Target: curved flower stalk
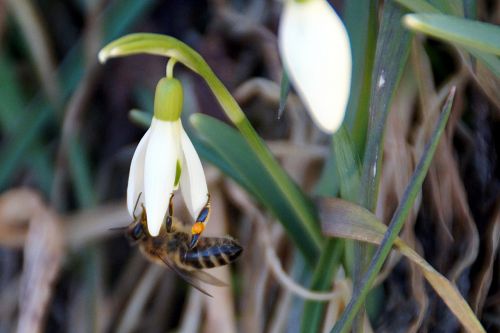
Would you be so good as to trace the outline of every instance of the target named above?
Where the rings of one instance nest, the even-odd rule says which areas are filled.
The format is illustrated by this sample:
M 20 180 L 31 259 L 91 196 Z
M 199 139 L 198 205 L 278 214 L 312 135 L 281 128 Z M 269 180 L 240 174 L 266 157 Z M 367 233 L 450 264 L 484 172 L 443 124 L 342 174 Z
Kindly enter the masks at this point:
M 146 205 L 148 232 L 153 236 L 157 236 L 164 221 L 168 221 L 167 217 L 172 214 L 171 200 L 174 191 L 180 186 L 185 203 L 190 213 L 197 222 L 193 226 L 193 235 L 192 246 L 194 246 L 206 223 L 208 212 L 208 193 L 206 181 L 201 161 L 183 127 L 180 118 L 183 100 L 183 91 L 180 81 L 174 78 L 168 77 L 161 79 L 156 88 L 154 107 L 154 114 L 151 125 L 139 143 L 132 159 L 129 176 L 127 192 L 127 205 L 129 213 L 133 217 L 136 204 Z M 201 214 L 203 219 L 198 218 Z
M 333 133 L 341 126 L 349 97 L 352 65 L 350 44 L 347 32 L 342 22 L 333 9 L 326 0 L 308 0 L 304 1 L 285 0 L 279 31 L 279 47 L 282 60 L 292 82 L 302 100 L 317 126 L 327 133 Z

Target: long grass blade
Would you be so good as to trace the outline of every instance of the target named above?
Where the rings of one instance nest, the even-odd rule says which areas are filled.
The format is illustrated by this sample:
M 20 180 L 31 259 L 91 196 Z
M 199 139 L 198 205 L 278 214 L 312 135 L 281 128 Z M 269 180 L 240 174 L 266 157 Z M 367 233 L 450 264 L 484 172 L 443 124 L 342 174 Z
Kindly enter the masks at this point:
M 429 168 L 436 149 L 450 114 L 456 88 L 452 88 L 441 113 L 436 127 L 433 132 L 432 136 L 423 153 L 402 198 L 402 200 L 395 213 L 380 245 L 377 249 L 371 261 L 367 272 L 364 276 L 361 282 L 361 288 L 354 290 L 352 298 L 339 320 L 332 330 L 335 333 L 344 332 L 348 331 L 357 313 L 363 304 L 374 281 L 393 245 L 413 205 L 415 199 L 420 190 L 425 177 Z
M 500 55 L 500 27 L 490 24 L 473 20 L 446 15 L 436 14 L 409 14 L 404 17 L 404 23 L 409 29 L 461 46 L 475 49 L 498 56 Z

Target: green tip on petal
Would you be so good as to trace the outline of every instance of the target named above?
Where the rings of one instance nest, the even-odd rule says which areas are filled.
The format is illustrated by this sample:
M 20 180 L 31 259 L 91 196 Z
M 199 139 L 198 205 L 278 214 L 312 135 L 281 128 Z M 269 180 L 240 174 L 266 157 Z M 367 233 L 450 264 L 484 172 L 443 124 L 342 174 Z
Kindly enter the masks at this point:
M 180 81 L 174 78 L 162 78 L 158 83 L 156 88 L 154 104 L 154 117 L 160 120 L 167 121 L 175 121 L 179 119 L 182 111 L 183 97 L 183 90 Z
M 174 187 L 177 187 L 179 183 L 181 175 L 182 167 L 181 169 L 181 164 L 179 160 L 177 160 L 176 165 L 176 174 L 175 176 Z

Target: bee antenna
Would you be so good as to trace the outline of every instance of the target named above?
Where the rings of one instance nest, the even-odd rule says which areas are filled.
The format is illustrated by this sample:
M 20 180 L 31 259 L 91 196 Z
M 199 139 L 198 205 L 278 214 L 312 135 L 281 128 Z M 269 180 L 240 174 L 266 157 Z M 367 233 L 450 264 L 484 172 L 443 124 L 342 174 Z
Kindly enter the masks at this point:
M 113 227 L 107 229 L 110 231 L 125 231 L 127 228 L 127 226 L 122 226 L 124 227 Z
M 136 201 L 133 212 L 133 217 L 135 221 L 136 219 L 135 213 L 140 199 L 140 198 L 142 194 L 142 192 L 140 192 Z

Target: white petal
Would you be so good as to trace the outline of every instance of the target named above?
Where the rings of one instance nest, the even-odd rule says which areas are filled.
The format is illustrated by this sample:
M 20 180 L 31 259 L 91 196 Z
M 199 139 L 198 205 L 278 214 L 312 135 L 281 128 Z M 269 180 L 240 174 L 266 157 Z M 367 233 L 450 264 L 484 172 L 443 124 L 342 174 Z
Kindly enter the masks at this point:
M 351 53 L 348 35 L 342 22 L 333 9 L 325 0 L 311 0 L 306 2 L 287 1 L 281 18 L 279 34 L 279 46 L 282 59 L 294 86 L 316 124 L 326 132 L 333 133 L 339 128 L 343 120 L 349 96 L 351 75 Z
M 138 208 L 144 201 L 144 165 L 147 145 L 149 140 L 150 130 L 149 128 L 140 141 L 134 153 L 131 163 L 129 174 L 128 184 L 127 189 L 127 206 L 130 216 L 133 217 L 134 215 L 134 209 L 138 198 L 141 192 L 142 194 L 138 204 Z
M 183 154 L 182 169 L 180 181 L 180 186 L 185 203 L 194 220 L 195 220 L 201 210 L 207 202 L 208 191 L 204 171 L 200 159 L 191 141 L 184 130 L 182 128 L 181 143 Z
M 172 193 L 175 178 L 176 162 L 178 158 L 178 141 L 180 140 L 179 131 L 180 122 L 161 121 L 153 117 L 151 128 L 151 132 L 145 158 L 144 181 L 144 191 L 149 233 L 153 236 L 158 236 L 162 224 L 168 207 L 170 194 Z

